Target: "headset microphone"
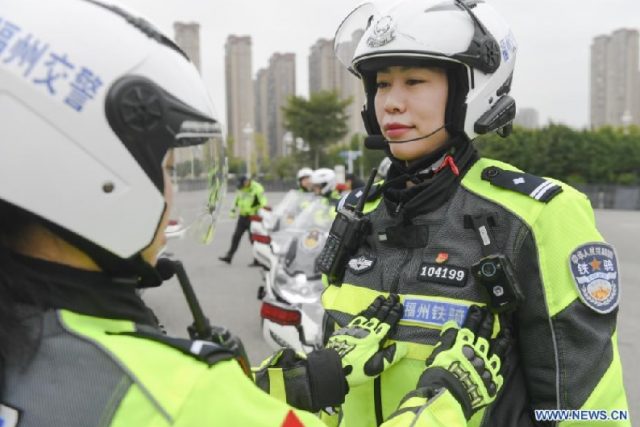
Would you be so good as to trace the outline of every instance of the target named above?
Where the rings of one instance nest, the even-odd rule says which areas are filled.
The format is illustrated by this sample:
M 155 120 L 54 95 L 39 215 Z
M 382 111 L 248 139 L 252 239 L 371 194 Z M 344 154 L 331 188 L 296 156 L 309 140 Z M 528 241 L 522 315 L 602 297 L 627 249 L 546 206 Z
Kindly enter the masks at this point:
M 385 138 L 381 135 L 369 135 L 365 137 L 364 144 L 367 149 L 376 150 L 384 150 L 387 146 L 387 142 Z
M 387 144 L 395 144 L 411 142 L 419 140 L 428 138 L 441 130 L 446 127 L 446 124 L 426 135 L 415 138 L 404 140 L 396 140 L 392 141 L 388 140 L 382 135 L 370 135 L 366 137 L 364 143 L 366 148 L 374 150 L 384 150 L 387 146 Z

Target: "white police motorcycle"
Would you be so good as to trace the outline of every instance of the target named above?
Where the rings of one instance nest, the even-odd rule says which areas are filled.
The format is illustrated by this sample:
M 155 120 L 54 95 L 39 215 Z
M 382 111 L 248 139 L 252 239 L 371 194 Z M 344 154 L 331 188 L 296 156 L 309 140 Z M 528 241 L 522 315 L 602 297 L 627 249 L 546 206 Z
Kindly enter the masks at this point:
M 254 258 L 258 263 L 266 269 L 270 269 L 273 262 L 273 252 L 271 247 L 272 233 L 281 230 L 285 230 L 292 225 L 296 217 L 316 196 L 311 193 L 304 193 L 297 190 L 290 190 L 279 204 L 271 211 L 268 209 L 260 209 L 257 215 L 251 218 L 250 230 L 252 243 L 252 250 Z
M 274 232 L 271 237 L 272 261 L 270 268 L 266 275 L 261 312 L 263 335 L 268 344 L 275 350 L 284 347 L 290 347 L 297 351 L 308 352 L 322 346 L 322 325 L 324 313 L 320 299 L 323 289 L 320 272 L 316 269 L 316 259 L 322 250 L 334 217 L 334 207 L 323 198 L 316 198 L 296 218 L 287 229 Z

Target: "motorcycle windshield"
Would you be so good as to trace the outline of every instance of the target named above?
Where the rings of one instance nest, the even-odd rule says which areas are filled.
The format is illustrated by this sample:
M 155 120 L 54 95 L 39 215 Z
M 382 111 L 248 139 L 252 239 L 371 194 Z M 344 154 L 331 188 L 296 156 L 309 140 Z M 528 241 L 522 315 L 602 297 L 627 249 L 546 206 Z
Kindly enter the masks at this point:
M 284 259 L 284 267 L 287 274 L 291 275 L 304 274 L 308 280 L 320 279 L 321 273 L 317 268 L 316 261 L 324 246 L 329 231 L 316 229 L 312 229 L 301 233 L 297 237 L 293 238 Z
M 316 229 L 323 231 L 328 231 L 332 223 L 335 216 L 335 207 L 328 202 L 325 198 L 315 198 L 296 218 L 290 228 L 303 231 L 307 230 Z
M 300 213 L 289 227 L 284 230 L 280 229 L 272 234 L 272 247 L 276 256 L 282 256 L 288 253 L 291 249 L 294 239 L 301 240 L 309 231 L 328 232 L 335 216 L 335 208 L 323 198 L 315 197 L 311 203 Z M 321 244 L 324 245 L 324 240 Z M 305 271 L 310 271 L 306 268 Z M 315 264 L 315 257 L 313 261 Z
M 310 205 L 313 200 L 316 196 L 312 193 L 304 193 L 298 190 L 290 190 L 285 196 L 283 200 L 274 208 L 273 213 L 274 223 L 272 226 L 273 231 L 280 230 L 284 230 L 291 228 L 296 218 L 306 207 Z

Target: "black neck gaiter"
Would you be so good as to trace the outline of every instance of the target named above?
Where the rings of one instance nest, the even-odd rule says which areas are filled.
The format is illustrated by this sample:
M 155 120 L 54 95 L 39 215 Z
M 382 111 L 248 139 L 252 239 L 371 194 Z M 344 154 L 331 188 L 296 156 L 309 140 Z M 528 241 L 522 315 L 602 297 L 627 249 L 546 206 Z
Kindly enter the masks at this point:
M 146 306 L 136 291 L 137 279 L 133 277 L 120 279 L 111 277 L 101 272 L 96 272 L 81 270 L 67 266 L 46 261 L 13 254 L 11 256 L 14 266 L 14 280 L 18 281 L 14 287 L 19 287 L 20 292 L 13 296 L 15 302 L 38 307 L 42 309 L 65 309 L 82 314 L 98 317 L 116 319 L 125 319 L 138 323 L 156 326 L 157 321 L 150 308 Z
M 451 142 L 449 147 L 419 160 L 407 167 L 396 160 L 391 165 L 383 191 L 385 203 L 392 215 L 402 215 L 403 221 L 408 222 L 415 216 L 433 211 L 443 205 L 456 191 L 463 177 L 478 158 L 477 152 L 469 140 L 460 138 Z M 451 155 L 460 175 L 455 174 L 451 166 L 445 165 L 441 168 L 434 170 L 430 167 L 446 155 Z M 407 188 L 406 183 L 410 181 L 417 185 Z

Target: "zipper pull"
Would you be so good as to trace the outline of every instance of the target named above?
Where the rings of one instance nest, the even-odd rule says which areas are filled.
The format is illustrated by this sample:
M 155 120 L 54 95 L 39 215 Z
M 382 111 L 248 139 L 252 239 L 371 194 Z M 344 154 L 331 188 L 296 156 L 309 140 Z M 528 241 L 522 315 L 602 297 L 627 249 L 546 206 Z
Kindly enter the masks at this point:
M 399 202 L 395 210 L 395 215 L 398 215 L 402 207 L 402 202 Z

